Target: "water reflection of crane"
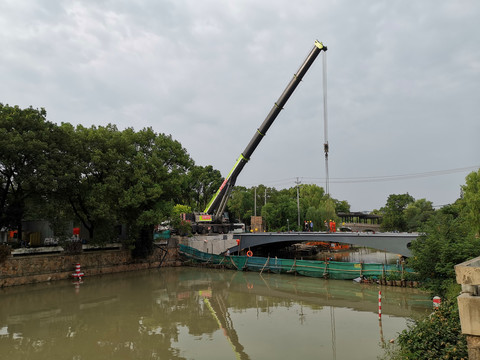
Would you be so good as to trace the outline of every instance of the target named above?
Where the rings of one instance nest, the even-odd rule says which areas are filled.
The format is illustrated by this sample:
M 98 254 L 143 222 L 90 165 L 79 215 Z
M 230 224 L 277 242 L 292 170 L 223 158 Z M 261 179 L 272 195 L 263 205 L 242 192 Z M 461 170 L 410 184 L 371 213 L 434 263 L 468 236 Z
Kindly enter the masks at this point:
M 245 353 L 244 348 L 240 343 L 238 337 L 237 333 L 233 326 L 233 323 L 229 314 L 228 309 L 222 297 L 218 295 L 208 296 L 203 295 L 203 300 L 206 306 L 212 314 L 218 325 L 221 330 L 230 343 L 235 354 L 237 359 L 246 360 L 250 360 L 250 357 Z M 211 291 L 206 293 L 211 295 Z

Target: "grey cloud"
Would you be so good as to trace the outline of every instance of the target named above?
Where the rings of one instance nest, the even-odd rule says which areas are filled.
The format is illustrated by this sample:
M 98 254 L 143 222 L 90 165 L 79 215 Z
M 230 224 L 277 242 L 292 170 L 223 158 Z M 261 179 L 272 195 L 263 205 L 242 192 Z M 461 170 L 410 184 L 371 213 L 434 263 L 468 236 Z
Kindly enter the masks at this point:
M 64 1 L 40 3 L 34 1 L 6 2 L 0 14 L 0 102 L 47 108 L 49 119 L 83 125 L 114 123 L 120 128 L 152 126 L 158 132 L 172 133 L 200 165 L 211 164 L 225 176 L 317 38 L 328 46 L 328 104 L 331 177 L 343 178 L 413 173 L 478 165 L 480 149 L 476 138 L 480 132 L 478 96 L 480 68 L 477 23 L 480 7 L 475 1 L 456 2 L 348 1 L 257 1 L 136 1 Z M 323 123 L 321 63 L 318 59 L 239 177 L 239 184 L 275 183 L 279 180 L 301 178 L 316 179 L 323 186 Z M 349 200 L 353 210 L 368 210 L 381 207 L 390 193 L 408 192 L 417 198 L 425 198 L 439 204 L 455 201 L 466 172 L 436 178 L 368 184 L 331 184 L 332 197 Z

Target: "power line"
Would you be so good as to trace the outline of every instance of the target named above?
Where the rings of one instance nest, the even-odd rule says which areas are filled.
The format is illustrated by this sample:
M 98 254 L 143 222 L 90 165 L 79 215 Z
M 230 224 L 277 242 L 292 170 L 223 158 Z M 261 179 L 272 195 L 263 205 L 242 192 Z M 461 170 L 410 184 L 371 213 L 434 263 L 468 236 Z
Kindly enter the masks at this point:
M 275 185 L 279 186 L 290 185 L 296 181 L 296 178 L 284 178 L 286 179 L 273 180 L 266 182 L 262 182 L 245 184 L 239 185 L 241 186 L 250 187 L 254 186 L 258 186 L 259 184 L 264 185 L 275 186 Z
M 331 178 L 331 182 L 338 183 L 350 183 L 373 182 L 393 181 L 402 180 L 413 179 L 438 176 L 446 175 L 478 169 L 480 166 L 472 166 L 470 167 L 458 168 L 454 169 L 440 170 L 433 171 L 420 173 L 404 174 L 394 175 L 376 176 L 368 177 L 344 178 Z
M 459 168 L 443 170 L 438 170 L 426 172 L 405 174 L 390 175 L 346 178 L 330 178 L 329 183 L 343 184 L 354 183 L 377 182 L 407 180 L 430 177 L 440 176 L 463 172 L 480 169 L 480 164 L 475 166 L 471 166 Z M 274 184 L 278 186 L 282 185 L 286 186 L 287 185 L 294 184 L 298 178 L 289 178 L 285 179 L 260 182 L 264 185 L 272 185 Z M 301 180 L 310 182 L 311 183 L 322 183 L 327 179 L 323 178 L 300 177 Z M 254 187 L 254 184 L 249 185 Z M 244 186 L 249 186 L 248 184 Z

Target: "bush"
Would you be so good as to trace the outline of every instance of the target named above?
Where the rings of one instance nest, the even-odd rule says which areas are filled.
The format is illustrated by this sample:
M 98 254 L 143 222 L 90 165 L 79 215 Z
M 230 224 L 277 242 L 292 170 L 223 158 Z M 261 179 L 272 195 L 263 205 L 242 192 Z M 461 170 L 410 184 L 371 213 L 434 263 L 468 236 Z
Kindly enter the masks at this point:
M 438 309 L 434 311 L 431 315 L 421 320 L 416 321 L 400 334 L 398 338 L 398 342 L 399 348 L 398 357 L 402 359 L 410 359 L 414 360 L 429 359 L 468 359 L 468 351 L 465 337 L 461 332 L 460 322 L 456 297 L 452 299 L 444 301 Z

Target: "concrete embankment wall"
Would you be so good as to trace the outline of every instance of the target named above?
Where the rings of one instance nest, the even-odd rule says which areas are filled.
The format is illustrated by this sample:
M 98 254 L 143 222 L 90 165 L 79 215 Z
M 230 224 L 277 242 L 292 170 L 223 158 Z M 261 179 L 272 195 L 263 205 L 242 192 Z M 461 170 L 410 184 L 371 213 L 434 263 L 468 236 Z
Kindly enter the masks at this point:
M 178 259 L 178 247 L 176 242 L 169 242 L 168 252 L 162 263 L 161 262 L 165 252 L 155 247 L 154 253 L 146 259 L 133 259 L 129 250 L 102 250 L 71 255 L 63 254 L 38 255 L 17 257 L 10 256 L 6 261 L 0 264 L 0 287 L 58 280 L 72 278 L 77 263 L 81 264 L 81 270 L 86 277 L 103 274 L 114 273 L 152 268 L 171 266 L 180 266 L 181 264 Z
M 230 233 L 226 234 L 220 234 L 198 235 L 193 236 L 189 237 L 182 237 L 178 238 L 178 243 L 189 246 L 203 252 L 217 254 L 217 255 L 225 252 L 229 248 L 237 245 L 236 239 L 238 238 L 237 234 Z

